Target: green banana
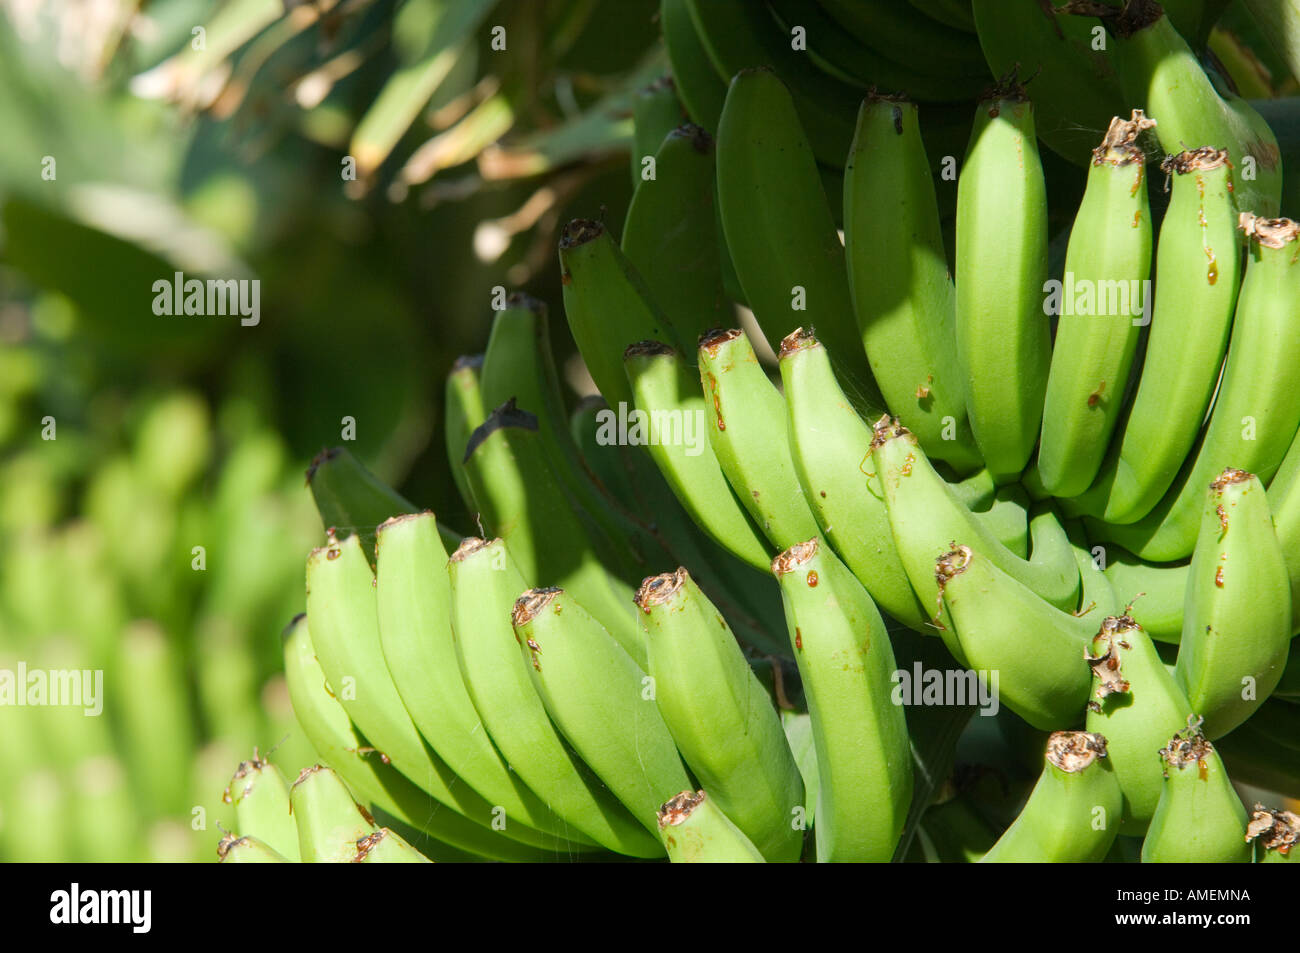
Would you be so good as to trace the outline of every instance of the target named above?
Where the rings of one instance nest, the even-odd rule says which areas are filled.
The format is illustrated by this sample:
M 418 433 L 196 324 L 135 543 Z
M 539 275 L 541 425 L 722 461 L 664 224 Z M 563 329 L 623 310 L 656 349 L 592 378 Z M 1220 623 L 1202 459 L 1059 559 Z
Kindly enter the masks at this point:
M 979 551 L 960 544 L 932 563 L 932 576 L 936 581 L 943 618 L 936 622 L 947 645 L 959 662 L 975 671 L 1001 702 L 1034 727 L 1047 731 L 1076 723 L 1082 713 L 1090 681 L 1082 653 L 1095 624 L 1049 605 Z M 1033 652 L 1027 652 L 1024 632 L 1033 632 Z
M 1112 56 L 1127 101 L 1159 120 L 1157 135 L 1166 152 L 1173 153 L 1193 142 L 1209 142 L 1227 150 L 1234 167 L 1241 171 L 1237 184 L 1239 207 L 1263 216 L 1278 215 L 1282 184 L 1282 160 L 1275 136 L 1254 109 L 1244 100 L 1232 95 L 1221 96 L 1189 46 L 1154 0 L 1129 0 L 1122 10 L 1100 7 L 1093 11 L 1100 14 L 1115 38 Z
M 676 90 L 692 121 L 712 134 L 716 132 L 726 94 L 726 84 L 714 70 L 692 20 L 686 0 L 661 0 L 659 20 Z
M 633 568 L 620 569 L 620 561 L 628 561 L 627 548 L 610 545 L 598 549 L 595 528 L 587 524 L 565 495 L 543 452 L 536 417 L 508 402 L 492 412 L 470 439 L 466 460 L 467 475 L 485 529 L 502 537 L 528 582 L 558 582 L 570 587 L 634 657 L 644 661 L 644 647 L 637 629 L 631 601 L 632 588 L 605 567 L 627 575 Z
M 855 320 L 842 247 L 813 156 L 790 94 L 776 74 L 768 70 L 748 70 L 736 76 L 729 89 L 717 136 L 718 200 L 728 247 L 750 308 L 773 349 L 795 325 L 815 326 L 835 365 L 842 384 L 860 406 L 876 409 L 885 407 L 871 372 Z M 846 137 L 841 156 L 846 154 L 850 136 Z
M 888 861 L 892 856 L 904 829 L 913 787 L 913 773 L 904 708 L 893 703 L 891 676 L 897 665 L 884 623 L 865 589 L 829 548 L 814 538 L 791 547 L 773 559 L 772 570 L 781 587 L 787 627 L 808 702 L 817 763 L 815 852 L 819 862 Z
M 1300 337 L 1294 333 L 1294 302 L 1300 299 L 1300 225 L 1287 219 L 1267 220 L 1242 212 L 1240 226 L 1251 241 L 1251 252 L 1235 314 L 1228 354 L 1211 418 L 1200 444 L 1163 500 L 1149 515 L 1132 524 L 1112 527 L 1089 519 L 1099 538 L 1113 540 L 1147 561 L 1166 562 L 1184 558 L 1194 550 L 1205 488 L 1227 465 L 1252 472 L 1267 484 L 1280 464 L 1300 424 Z
M 515 639 L 510 617 L 515 599 L 527 584 L 502 540 L 468 539 L 453 554 L 448 565 L 451 587 L 451 619 L 457 656 L 467 689 L 489 736 L 513 771 L 571 826 L 611 850 L 637 857 L 661 857 L 662 848 L 568 748 L 552 724 L 534 688 Z
M 1144 517 L 1166 492 L 1195 442 L 1218 381 L 1238 293 L 1242 271 L 1232 170 L 1226 150 L 1204 147 L 1165 158 L 1161 167 L 1173 182 L 1171 198 L 1162 223 L 1156 255 L 1158 283 L 1146 353 L 1137 390 L 1121 432 L 1092 488 L 1064 505 L 1068 512 L 1090 515 L 1111 523 L 1128 523 Z M 1189 329 L 1189 316 L 1197 322 Z
M 1291 581 L 1292 633 L 1300 632 L 1300 431 L 1299 429 L 1280 466 L 1268 485 L 1269 508 L 1272 513 L 1276 534 L 1287 562 L 1288 574 Z
M 446 569 L 448 558 L 439 538 L 432 512 L 393 518 L 378 527 L 376 589 L 380 643 L 392 680 L 413 722 L 428 744 L 458 777 L 505 815 L 497 822 L 505 826 L 507 819 L 579 845 L 593 846 L 591 839 L 570 830 L 510 769 L 489 738 L 464 684 L 451 628 L 451 590 Z
M 465 450 L 470 434 L 486 419 L 486 411 L 479 386 L 483 355 L 458 357 L 446 379 L 444 401 L 444 433 L 449 465 L 460 496 L 466 507 L 471 511 L 475 509 L 464 467 Z
M 1142 863 L 1204 863 L 1251 862 L 1254 846 L 1246 839 L 1248 821 L 1245 809 L 1233 788 L 1219 756 L 1194 719 L 1189 719 L 1188 726 L 1176 733 L 1159 753 L 1165 775 L 1159 801 L 1142 844 L 1141 859 Z
M 389 828 L 380 828 L 372 833 L 358 840 L 355 845 L 354 854 L 349 861 L 353 863 L 427 863 L 432 862 Z
M 633 119 L 633 137 L 631 163 L 632 184 L 634 191 L 643 179 L 644 171 L 644 160 L 648 157 L 654 157 L 666 135 L 681 124 L 683 117 L 682 106 L 678 100 L 674 83 L 671 77 L 664 76 L 639 90 L 633 99 L 632 107 Z
M 296 721 L 321 759 L 333 768 L 362 801 L 415 828 L 426 832 L 444 843 L 431 842 L 424 850 L 435 859 L 458 860 L 476 859 L 480 856 L 501 860 L 532 861 L 551 859 L 554 855 L 508 840 L 452 811 L 440 809 L 436 801 L 409 781 L 357 731 L 327 681 L 312 644 L 305 613 L 293 620 L 283 633 L 285 675 Z
M 653 700 L 653 689 L 643 669 L 569 593 L 557 588 L 527 590 L 516 602 L 510 618 L 533 684 L 553 722 L 576 752 L 650 832 L 658 834 L 657 814 L 667 791 L 680 791 L 690 786 L 671 734 Z
M 1291 638 L 1291 586 L 1284 555 L 1273 527 L 1264 488 L 1256 476 L 1229 468 L 1210 486 L 1190 571 L 1176 676 L 1192 707 L 1204 720 L 1204 733 L 1212 740 L 1227 734 L 1247 719 L 1274 692 L 1286 665 Z
M 224 836 L 218 846 L 218 863 L 288 863 L 293 861 L 280 854 L 264 842 L 252 836 L 236 837 L 232 835 Z
M 705 431 L 707 406 L 697 379 L 678 350 L 651 340 L 631 345 L 625 353 L 626 372 L 633 391 L 636 409 L 649 418 L 648 451 L 668 485 L 693 521 L 715 542 L 747 565 L 765 570 L 770 564 L 770 545 L 730 486 Z
M 1098 473 L 1118 417 L 1142 327 L 1151 319 L 1147 309 L 1152 239 L 1145 170 L 1145 155 L 1135 140 L 1156 123 L 1135 109 L 1130 120 L 1114 117 L 1100 145 L 1094 150 L 1085 193 L 1074 220 L 1065 261 L 1065 282 L 1056 311 L 1059 315 L 1043 408 L 1041 439 L 1037 460 L 1039 475 L 1045 489 L 1056 497 L 1073 497 L 1085 491 Z
M 1066 530 L 1081 578 L 1081 594 L 1075 614 L 1081 617 L 1100 618 L 1120 615 L 1123 604 L 1091 547 L 1087 543 L 1079 523 L 1066 524 Z
M 844 233 L 848 280 L 858 326 L 872 371 L 890 410 L 914 433 L 931 459 L 943 460 L 962 473 L 980 466 L 980 460 L 967 418 L 954 330 L 955 294 L 947 264 L 934 185 L 919 130 L 916 105 L 907 101 L 869 95 L 861 106 L 844 180 Z
M 913 589 L 923 607 L 939 609 L 939 588 L 934 575 L 934 560 L 960 538 L 996 566 L 1057 608 L 1069 613 L 1077 607 L 1080 578 L 1066 534 L 1049 510 L 1039 509 L 1031 521 L 1032 549 L 1029 560 L 1021 559 L 997 541 L 979 518 L 971 514 L 937 474 L 911 434 L 897 422 L 884 417 L 874 425 L 875 437 L 872 444 L 872 483 L 885 500 L 894 539 Z
M 1051 356 L 1050 327 L 1042 306 L 1048 259 L 1047 200 L 1041 163 L 1037 152 L 1033 106 L 1012 74 L 979 104 L 958 183 L 956 227 L 956 344 L 970 424 L 985 464 L 1000 484 L 1015 478 L 1027 464 L 1038 436 Z
M 684 568 L 645 579 L 636 597 L 648 649 L 647 674 L 653 679 L 656 704 L 686 764 L 717 805 L 770 862 L 794 862 L 802 851 L 802 832 L 792 823 L 804 800 L 803 783 L 772 701 L 750 668 L 725 621 Z
M 744 331 L 736 329 L 711 332 L 700 340 L 699 363 L 704 399 L 715 411 L 707 416 L 709 438 L 722 470 L 735 493 L 758 526 L 775 546 L 782 548 L 819 533 L 817 522 L 802 494 L 789 449 L 784 399 L 763 370 Z
M 953 29 L 928 17 L 905 2 L 900 3 L 895 0 L 817 0 L 818 4 L 845 30 L 865 45 L 885 55 L 900 59 L 915 55 L 914 51 L 924 51 L 926 70 L 975 77 L 987 81 L 986 65 L 978 44 L 968 31 Z
M 268 761 L 260 758 L 255 750 L 253 760 L 241 762 L 227 790 L 227 799 L 235 805 L 237 827 L 244 836 L 254 835 L 265 845 L 289 861 L 299 861 L 300 857 L 296 824 L 290 810 L 289 786 L 277 768 Z
M 1270 810 L 1256 803 L 1247 827 L 1246 840 L 1257 844 L 1256 861 L 1262 863 L 1282 863 L 1300 861 L 1300 850 L 1293 850 L 1300 839 L 1300 815 L 1286 810 Z
M 763 863 L 763 855 L 703 791 L 686 790 L 665 802 L 658 812 L 658 824 L 671 863 Z
M 1119 831 L 1118 817 L 1121 805 L 1120 787 L 1108 757 L 1108 739 L 1099 734 L 1077 731 L 1057 731 L 1049 737 L 1043 771 L 1021 813 L 980 861 L 988 863 L 1029 863 L 1100 862 L 1109 851 Z
M 967 32 L 976 32 L 971 0 L 908 0 L 913 7 L 931 19 L 950 27 Z
M 671 129 L 650 151 L 654 159 L 654 177 L 639 183 L 627 211 L 621 251 L 640 274 L 680 342 L 696 341 L 707 330 L 730 322 L 732 310 L 723 286 L 718 233 L 716 229 L 714 141 L 700 126 L 689 124 Z
M 667 318 L 652 297 L 644 281 L 600 222 L 577 218 L 564 226 L 559 244 L 564 306 L 569 327 L 579 351 L 594 382 L 612 408 L 632 401 L 622 364 L 624 349 L 633 342 L 650 339 L 674 345 L 679 343 Z
M 997 835 L 983 819 L 965 796 L 959 795 L 941 803 L 931 806 L 926 812 L 923 819 L 923 829 L 933 846 L 934 858 L 937 862 L 954 863 L 971 863 L 979 861 L 997 841 Z
M 357 842 L 377 830 L 373 818 L 362 806 L 355 803 L 343 782 L 333 770 L 326 766 L 316 765 L 302 771 L 290 790 L 292 813 L 296 825 L 302 860 L 309 863 L 336 862 L 350 862 L 355 854 Z
M 1173 730 L 1186 723 L 1191 707 L 1181 687 L 1162 662 L 1150 638 L 1132 616 L 1128 606 L 1122 616 L 1106 618 L 1084 653 L 1096 686 L 1087 704 L 1086 730 L 1103 734 L 1108 740 L 1110 758 L 1123 793 L 1122 834 L 1141 836 L 1155 811 L 1163 787 L 1159 761 L 1154 755 Z

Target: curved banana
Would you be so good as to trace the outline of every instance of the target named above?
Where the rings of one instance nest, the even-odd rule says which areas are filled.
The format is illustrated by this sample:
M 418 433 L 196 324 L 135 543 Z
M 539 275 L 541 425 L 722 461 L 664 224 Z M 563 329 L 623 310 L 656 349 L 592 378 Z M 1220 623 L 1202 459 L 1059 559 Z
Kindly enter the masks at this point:
M 1052 730 L 1077 723 L 1083 710 L 1089 686 L 1088 668 L 1083 659 L 1085 645 L 1096 624 L 1049 605 L 978 551 L 961 544 L 932 563 L 942 611 L 941 635 L 959 662 L 978 673 L 1000 701 L 1035 728 Z
M 446 380 L 444 398 L 444 435 L 449 466 L 459 494 L 467 509 L 473 511 L 474 505 L 463 464 L 466 446 L 470 435 L 487 417 L 479 386 L 479 377 L 484 355 L 470 355 L 457 358 Z
M 860 108 L 844 181 L 844 232 L 848 280 L 860 334 L 876 381 L 890 409 L 916 435 L 927 454 L 965 472 L 981 465 L 967 418 L 954 330 L 955 296 L 944 248 L 934 182 L 920 134 L 915 103 L 869 95 Z
M 1161 503 L 1144 518 L 1129 525 L 1112 526 L 1089 520 L 1096 536 L 1119 543 L 1143 559 L 1160 563 L 1187 557 L 1195 547 L 1205 487 L 1227 466 L 1254 472 L 1266 485 L 1279 466 L 1300 425 L 1300 338 L 1294 331 L 1295 303 L 1300 297 L 1300 224 L 1287 219 L 1265 220 L 1243 212 L 1240 227 L 1251 240 L 1251 252 L 1236 309 L 1228 355 L 1209 424 L 1198 447 Z
M 865 45 L 886 55 L 901 59 L 916 51 L 925 51 L 925 62 L 928 69 L 978 78 L 974 82 L 988 79 L 983 56 L 975 39 L 968 31 L 957 30 L 935 21 L 914 9 L 906 2 L 900 3 L 893 0 L 817 0 L 818 4 L 845 30 Z
M 1152 239 L 1145 170 L 1145 154 L 1135 140 L 1156 123 L 1135 109 L 1130 120 L 1114 117 L 1100 145 L 1094 150 L 1084 195 L 1073 224 L 1065 260 L 1064 287 L 1056 310 L 1059 316 L 1044 401 L 1041 440 L 1036 460 L 1043 488 L 1056 497 L 1072 497 L 1086 490 L 1098 472 L 1117 421 L 1147 309 Z
M 1291 630 L 1293 634 L 1300 632 L 1300 429 L 1268 486 L 1269 507 L 1272 514 L 1275 531 L 1286 561 L 1291 585 L 1292 615 Z
M 380 644 L 393 682 L 413 722 L 427 742 L 456 775 L 506 815 L 497 824 L 512 822 L 549 833 L 557 838 L 591 847 L 595 843 L 578 832 L 571 831 L 510 769 L 488 737 L 461 675 L 451 625 L 451 593 L 447 570 L 448 556 L 438 536 L 432 512 L 393 518 L 378 529 L 376 586 Z
M 891 700 L 895 659 L 883 621 L 863 586 L 826 546 L 814 538 L 793 546 L 773 559 L 772 570 L 781 587 L 788 630 L 809 706 L 818 773 L 815 838 L 818 862 L 889 861 L 901 836 L 912 796 L 913 770 L 904 709 Z
M 795 862 L 801 855 L 803 836 L 793 821 L 804 800 L 804 785 L 772 701 L 750 668 L 724 619 L 683 568 L 646 579 L 637 594 L 639 617 L 648 648 L 647 674 L 653 679 L 656 704 L 687 766 L 723 812 L 770 862 Z
M 652 297 L 645 282 L 625 256 L 601 222 L 577 218 L 564 226 L 559 244 L 564 306 L 571 334 L 593 380 L 612 408 L 631 403 L 631 396 L 622 364 L 624 349 L 633 342 L 652 339 L 669 344 L 679 343 L 666 317 Z
M 659 808 L 657 818 L 662 837 L 671 863 L 763 863 L 764 859 L 762 854 L 704 791 L 686 790 L 670 799 Z
M 874 425 L 875 435 L 872 446 L 873 482 L 885 500 L 894 539 L 913 588 L 922 606 L 939 608 L 939 588 L 934 575 L 934 559 L 949 550 L 954 540 L 961 540 L 1056 608 L 1069 612 L 1077 608 L 1080 579 L 1068 538 L 1049 510 L 1040 510 L 1030 522 L 1033 546 L 1029 560 L 1023 560 L 1000 544 L 979 518 L 969 512 L 932 467 L 909 430 L 884 417 Z
M 1245 809 L 1233 788 L 1218 753 L 1192 719 L 1187 727 L 1177 732 L 1159 752 L 1165 775 L 1159 801 L 1142 844 L 1141 859 L 1142 863 L 1204 863 L 1251 862 L 1254 847 L 1247 839 L 1248 820 Z
M 1120 788 L 1108 756 L 1108 739 L 1100 734 L 1080 731 L 1056 731 L 1048 739 L 1044 769 L 1021 813 L 980 861 L 987 863 L 1037 863 L 1100 862 L 1106 855 L 1119 832 Z
M 632 102 L 633 126 L 633 137 L 630 168 L 634 193 L 643 179 L 643 164 L 646 157 L 654 157 L 665 137 L 683 121 L 683 108 L 677 97 L 675 84 L 670 76 L 663 76 L 637 91 Z
M 818 525 L 803 496 L 789 449 L 785 401 L 762 369 L 743 330 L 717 330 L 700 338 L 699 366 L 705 402 L 714 409 L 707 415 L 709 438 L 723 473 L 757 525 L 775 546 L 783 548 L 819 533 Z
M 573 597 L 560 588 L 529 589 L 514 604 L 511 621 L 533 684 L 551 719 L 577 753 L 642 824 L 653 833 L 658 833 L 658 810 L 666 798 L 664 791 L 679 791 L 691 786 L 670 732 L 653 699 L 654 690 L 643 669 Z
M 1130 523 L 1146 515 L 1170 486 L 1197 438 L 1219 378 L 1240 284 L 1242 267 L 1232 169 L 1226 150 L 1204 147 L 1165 158 L 1161 167 L 1172 180 L 1172 194 L 1161 227 L 1156 256 L 1158 281 L 1149 336 L 1138 387 L 1121 432 L 1092 488 L 1063 505 L 1070 513 L 1090 515 L 1111 523 Z
M 1300 861 L 1300 849 L 1295 848 L 1300 839 L 1300 815 L 1286 810 L 1270 810 L 1256 803 L 1247 827 L 1246 840 L 1256 844 L 1256 861 L 1260 863 L 1283 863 Z
M 1081 581 L 1079 605 L 1075 612 L 1076 616 L 1094 619 L 1120 615 L 1123 604 L 1087 541 L 1078 523 L 1070 523 L 1065 526 Z
M 290 789 L 290 798 L 299 841 L 302 861 L 309 863 L 347 863 L 354 858 L 358 842 L 377 831 L 374 820 L 364 808 L 355 803 L 343 782 L 331 768 L 319 764 L 303 770 Z
M 289 861 L 300 861 L 296 823 L 290 811 L 289 787 L 283 776 L 273 764 L 258 757 L 255 751 L 253 760 L 241 762 L 227 790 L 228 799 L 234 804 L 238 830 L 245 836 L 254 835 L 264 844 Z
M 1047 199 L 1041 163 L 1037 152 L 1033 106 L 1013 75 L 980 102 L 958 182 L 956 230 L 956 341 L 970 426 L 986 465 L 1000 484 L 1014 479 L 1026 466 L 1038 436 L 1051 357 L 1050 326 L 1042 304 L 1048 261 Z
M 1204 719 L 1203 732 L 1212 740 L 1227 734 L 1247 719 L 1275 691 L 1286 665 L 1291 638 L 1291 586 L 1284 555 L 1274 529 L 1264 488 L 1256 476 L 1229 468 L 1211 485 L 1190 570 L 1184 621 L 1175 674 L 1194 710 Z
M 730 86 L 717 136 L 718 201 L 730 254 L 750 308 L 773 349 L 794 326 L 815 326 L 835 365 L 845 389 L 863 406 L 883 409 L 884 403 L 873 379 L 853 313 L 843 249 L 812 152 L 801 128 L 801 117 L 781 80 L 769 70 L 748 70 L 737 75 Z M 847 153 L 851 130 L 840 156 Z
M 509 766 L 557 814 L 575 828 L 614 852 L 640 857 L 662 856 L 662 845 L 641 826 L 563 742 L 534 689 L 514 635 L 510 616 L 515 600 L 527 584 L 502 540 L 469 538 L 452 554 L 448 566 L 451 588 L 451 619 L 456 652 L 466 688 L 489 736 Z
M 651 153 L 655 161 L 655 177 L 640 182 L 628 207 L 622 238 L 622 252 L 640 275 L 671 326 L 677 340 L 685 342 L 697 341 L 705 331 L 731 322 L 732 309 L 723 287 L 715 202 L 715 151 L 713 138 L 699 126 L 688 124 L 671 129 Z
M 1126 609 L 1124 615 L 1106 618 L 1085 652 L 1095 686 L 1087 704 L 1086 729 L 1103 734 L 1108 739 L 1110 758 L 1124 795 L 1121 833 L 1141 836 L 1154 813 L 1163 787 L 1160 765 L 1154 754 L 1174 729 L 1185 724 L 1192 709 L 1181 687 L 1163 664 L 1151 640 Z

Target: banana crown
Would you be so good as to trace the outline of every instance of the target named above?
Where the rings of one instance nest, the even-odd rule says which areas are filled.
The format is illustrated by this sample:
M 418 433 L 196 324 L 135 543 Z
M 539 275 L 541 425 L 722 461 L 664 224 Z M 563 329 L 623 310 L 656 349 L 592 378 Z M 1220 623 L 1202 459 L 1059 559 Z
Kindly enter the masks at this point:
M 685 822 L 706 800 L 706 793 L 702 790 L 694 792 L 687 790 L 676 795 L 662 805 L 658 811 L 658 825 L 661 830 L 671 826 L 677 826 Z
M 1300 816 L 1288 810 L 1271 810 L 1256 802 L 1245 835 L 1246 842 L 1258 841 L 1266 850 L 1275 850 L 1282 856 L 1287 856 L 1292 848 L 1300 839 Z
M 1045 757 L 1054 766 L 1066 773 L 1075 774 L 1081 773 L 1099 759 L 1107 757 L 1107 740 L 1103 735 L 1084 731 L 1058 731 L 1050 734 L 1046 748 Z

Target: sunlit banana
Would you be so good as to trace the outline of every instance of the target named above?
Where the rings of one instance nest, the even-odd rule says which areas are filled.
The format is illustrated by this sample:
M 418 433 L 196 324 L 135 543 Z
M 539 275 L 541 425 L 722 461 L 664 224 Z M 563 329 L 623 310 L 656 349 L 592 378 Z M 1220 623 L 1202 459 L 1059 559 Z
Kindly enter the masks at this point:
M 1155 754 L 1172 731 L 1185 724 L 1192 710 L 1183 691 L 1162 662 L 1146 632 L 1126 611 L 1124 615 L 1104 619 L 1090 643 L 1085 657 L 1092 671 L 1092 688 L 1087 706 L 1086 729 L 1105 735 L 1109 744 L 1109 756 L 1124 795 L 1122 834 L 1141 836 L 1154 812 L 1162 789 L 1161 765 Z
M 354 802 L 345 785 L 335 772 L 326 766 L 318 765 L 303 770 L 291 788 L 292 816 L 296 824 L 302 861 L 310 863 L 350 863 L 356 855 L 356 843 L 377 831 L 374 820 L 364 808 Z
M 1173 561 L 1189 555 L 1195 546 L 1205 488 L 1226 466 L 1254 472 L 1266 485 L 1282 461 L 1300 424 L 1300 338 L 1294 331 L 1295 303 L 1300 297 L 1300 225 L 1288 219 L 1265 220 L 1243 212 L 1240 226 L 1250 240 L 1250 255 L 1237 304 L 1226 364 L 1210 420 L 1200 443 L 1165 497 L 1147 517 L 1126 526 L 1109 526 L 1089 520 L 1098 538 L 1113 540 L 1143 559 L 1160 562 Z
M 534 689 L 510 623 L 514 601 L 527 584 L 502 541 L 469 538 L 455 551 L 447 567 L 451 583 L 451 618 L 456 652 L 469 694 L 488 734 L 511 768 L 557 814 L 575 828 L 612 851 L 642 857 L 662 856 L 662 847 L 563 742 Z
M 1141 857 L 1142 863 L 1204 863 L 1251 862 L 1254 846 L 1246 839 L 1248 820 L 1245 809 L 1233 788 L 1216 750 L 1193 721 L 1178 731 L 1158 754 L 1165 772 L 1162 791 L 1142 845 Z
M 1210 487 L 1191 564 L 1176 675 L 1194 711 L 1204 719 L 1203 731 L 1211 740 L 1227 734 L 1251 716 L 1277 686 L 1286 665 L 1291 638 L 1291 585 L 1262 484 L 1251 474 L 1229 468 Z
M 391 829 L 386 827 L 379 829 L 356 842 L 354 854 L 350 862 L 357 863 L 430 863 L 430 859 L 423 855 Z
M 1023 88 L 1012 80 L 996 88 L 979 104 L 959 179 L 956 227 L 956 341 L 969 420 L 982 457 L 998 482 L 1010 481 L 1026 466 L 1037 440 L 1051 355 L 1049 322 L 1043 311 L 1043 289 L 1047 273 L 1047 197 L 1036 143 L 1033 108 Z
M 251 836 L 237 837 L 230 835 L 222 839 L 218 847 L 219 863 L 288 863 L 292 861 L 279 853 L 258 838 Z
M 872 96 L 863 101 L 845 174 L 844 193 L 845 252 L 850 288 L 858 326 L 875 379 L 891 411 L 914 433 L 932 459 L 944 460 L 963 472 L 980 464 L 968 423 L 954 331 L 955 296 L 944 248 L 934 182 L 919 131 L 917 107 L 908 101 Z
M 888 861 L 899 841 L 912 795 L 913 773 L 904 709 L 891 700 L 895 659 L 883 621 L 865 589 L 824 543 L 815 538 L 792 546 L 774 559 L 772 568 L 782 589 L 787 627 L 808 702 L 818 770 L 815 821 L 816 856 L 819 862 Z
M 980 861 L 991 863 L 1099 862 L 1105 857 L 1119 831 L 1120 787 L 1108 757 L 1108 739 L 1100 734 L 1078 731 L 1057 731 L 1049 738 L 1043 772 L 1018 817 Z
M 1169 487 L 1196 440 L 1219 377 L 1241 278 L 1241 262 L 1232 169 L 1226 151 L 1207 146 L 1168 157 L 1161 166 L 1173 185 L 1156 252 L 1158 288 L 1140 381 L 1127 417 L 1092 488 L 1064 505 L 1070 512 L 1083 513 L 1114 523 L 1129 523 L 1146 515 Z
M 516 600 L 511 619 L 530 677 L 551 718 L 572 747 L 648 831 L 658 834 L 658 809 L 668 797 L 663 791 L 681 791 L 690 784 L 672 737 L 653 699 L 653 684 L 639 665 L 571 595 L 558 588 L 530 589 Z
M 1063 289 L 1055 312 L 1059 315 L 1043 409 L 1042 435 L 1037 458 L 1039 475 L 1046 490 L 1056 497 L 1072 497 L 1087 489 L 1100 467 L 1118 417 L 1146 312 L 1151 258 L 1152 232 L 1145 172 L 1145 154 L 1135 140 L 1156 122 L 1136 109 L 1129 121 L 1115 116 L 1092 158 L 1086 190 L 1074 220 L 1066 255 Z
M 646 579 L 636 596 L 648 651 L 647 673 L 653 680 L 655 701 L 686 764 L 717 805 L 770 862 L 797 861 L 802 849 L 802 830 L 794 822 L 804 802 L 803 783 L 772 701 L 750 668 L 725 621 L 684 569 Z
M 229 799 L 235 806 L 237 827 L 242 836 L 252 835 L 289 861 L 300 860 L 296 823 L 290 811 L 289 786 L 276 766 L 254 754 L 253 760 L 241 762 L 227 790 Z
M 658 824 L 671 863 L 764 863 L 763 855 L 705 792 L 686 790 L 668 800 L 658 811 Z
M 780 78 L 769 70 L 746 70 L 732 80 L 717 137 L 718 195 L 727 244 L 750 308 L 773 349 L 796 325 L 813 326 L 827 347 L 845 388 L 860 406 L 883 409 L 884 403 L 873 379 L 853 314 L 843 249 L 812 153 L 800 124 L 801 118 Z
M 713 331 L 700 339 L 699 366 L 705 401 L 714 411 L 707 414 L 709 438 L 726 479 L 757 525 L 775 546 L 785 548 L 819 533 L 817 522 L 804 499 L 790 454 L 784 398 L 767 377 L 743 331 L 737 329 Z

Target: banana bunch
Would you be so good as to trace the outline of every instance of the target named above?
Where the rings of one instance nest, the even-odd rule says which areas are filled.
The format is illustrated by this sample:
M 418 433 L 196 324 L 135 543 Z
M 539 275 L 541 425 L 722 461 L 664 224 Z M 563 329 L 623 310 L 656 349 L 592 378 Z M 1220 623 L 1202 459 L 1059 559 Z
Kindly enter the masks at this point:
M 871 90 L 849 129 L 836 131 L 824 74 L 750 69 L 755 49 L 783 56 L 754 18 L 796 15 L 786 4 L 664 3 L 668 43 L 705 49 L 637 109 L 638 143 L 654 144 L 653 176 L 640 175 L 621 239 L 600 221 L 573 220 L 559 237 L 563 307 L 571 335 L 599 393 L 567 410 L 541 301 L 515 294 L 496 314 L 485 353 L 458 361 L 447 381 L 445 434 L 453 474 L 479 531 L 464 538 L 377 481 L 344 450 L 324 453 L 308 475 L 328 538 L 307 560 L 307 612 L 285 634 L 286 677 L 304 732 L 356 801 L 437 851 L 496 860 L 639 858 L 678 862 L 959 860 L 1038 861 L 1285 859 L 1295 838 L 1293 805 L 1247 813 L 1242 799 L 1300 795 L 1300 602 L 1299 381 L 1300 224 L 1273 216 L 1268 181 L 1244 178 L 1241 131 L 1217 103 L 1160 90 L 1098 131 L 1069 227 L 1053 233 L 1034 98 L 1011 72 L 974 105 L 949 228 L 926 147 L 927 105 Z M 1147 58 L 1175 43 L 1149 4 L 1133 4 L 1111 30 Z M 340 810 L 335 860 L 381 828 Z M 714 122 L 670 127 L 673 95 L 688 112 L 716 105 Z M 963 3 L 915 3 L 960 35 Z M 821 2 L 818 13 L 847 28 L 858 5 Z M 703 62 L 716 67 L 711 86 L 684 76 Z

